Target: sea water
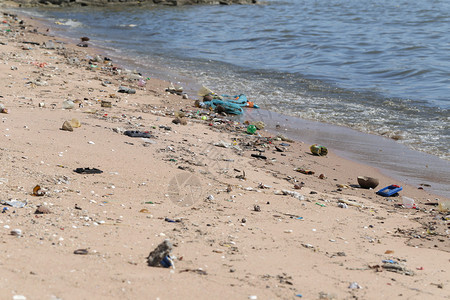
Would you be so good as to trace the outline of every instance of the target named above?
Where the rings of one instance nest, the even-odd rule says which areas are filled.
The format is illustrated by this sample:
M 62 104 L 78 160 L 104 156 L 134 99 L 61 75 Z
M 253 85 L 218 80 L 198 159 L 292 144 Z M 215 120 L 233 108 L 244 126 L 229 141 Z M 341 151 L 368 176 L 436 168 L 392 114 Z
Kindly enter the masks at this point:
M 104 8 L 93 8 L 33 9 L 24 12 L 44 18 L 51 26 L 51 33 L 77 38 L 88 35 L 91 44 L 104 49 L 107 54 L 148 75 L 181 83 L 193 95 L 202 84 L 219 93 L 236 94 L 242 93 L 270 113 L 256 116 L 264 121 L 283 123 L 290 133 L 308 139 L 308 133 L 302 132 L 303 126 L 316 128 L 316 135 L 309 137 L 312 142 L 332 143 L 337 139 L 336 148 L 346 155 L 398 173 L 404 180 L 413 177 L 412 183 L 437 181 L 439 192 L 450 196 L 449 114 L 450 100 L 450 1 L 438 0 L 397 1 L 377 0 L 292 0 L 276 1 L 272 0 L 259 5 L 169 7 L 165 6 L 120 6 Z M 365 149 L 365 133 L 386 137 L 375 142 L 379 149 Z M 339 130 L 326 124 L 355 129 L 358 133 Z M 431 156 L 421 155 L 404 148 L 397 148 L 398 143 Z M 288 116 L 290 123 L 286 122 L 282 115 Z M 404 163 L 401 156 L 409 158 Z

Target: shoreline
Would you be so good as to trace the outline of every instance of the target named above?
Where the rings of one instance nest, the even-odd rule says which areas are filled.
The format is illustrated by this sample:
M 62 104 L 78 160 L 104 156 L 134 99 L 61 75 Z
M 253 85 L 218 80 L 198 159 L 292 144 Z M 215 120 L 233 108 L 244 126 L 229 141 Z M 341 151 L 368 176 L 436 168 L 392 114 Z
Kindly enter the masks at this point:
M 299 293 L 310 299 L 325 293 L 329 299 L 356 297 L 375 300 L 382 294 L 389 299 L 401 293 L 408 298 L 446 297 L 450 281 L 444 268 L 449 259 L 446 221 L 436 221 L 435 216 L 445 216 L 425 204 L 435 201 L 434 196 L 425 191 L 405 187 L 401 194 L 416 199 L 420 210 L 401 208 L 401 197 L 385 198 L 375 195 L 374 191 L 354 187 L 356 174 L 380 177 L 380 188 L 393 180 L 370 167 L 342 159 L 331 148 L 328 157 L 319 157 L 309 154 L 309 144 L 289 141 L 283 152 L 274 151 L 273 145 L 281 145 L 281 140 L 245 135 L 243 126 L 219 117 L 205 122 L 197 117 L 191 101 L 164 92 L 167 82 L 151 78 L 144 89 L 118 75 L 92 68 L 81 58 L 79 66 L 67 64 L 67 58 L 83 56 L 84 50 L 67 44 L 61 52 L 21 43 L 16 39 L 47 41 L 49 37 L 26 33 L 2 46 L 4 80 L 10 85 L 3 89 L 1 101 L 11 111 L 3 116 L 2 133 L 5 137 L 1 159 L 6 180 L 0 186 L 6 198 L 29 199 L 28 206 L 3 214 L 4 242 L 2 249 L 11 259 L 4 261 L 5 278 L 9 279 L 11 293 L 73 299 L 74 292 L 82 289 L 76 298 L 148 298 L 148 282 L 159 282 L 152 290 L 151 296 L 170 299 L 190 295 L 203 299 L 220 296 L 238 298 L 293 298 Z M 175 241 L 176 270 L 153 268 L 145 265 L 145 256 L 165 238 Z M 200 193 L 183 197 L 194 201 L 187 206 L 178 202 L 181 192 L 170 188 L 177 176 L 196 178 Z M 415 271 L 413 276 L 369 267 L 381 263 L 381 259 L 393 259 L 406 265 L 401 268 Z M 147 140 L 131 139 L 121 134 L 126 129 L 149 130 L 156 136 Z M 306 182 L 299 192 L 303 200 L 287 195 L 277 195 L 276 190 L 293 190 L 295 180 Z M 94 167 L 104 170 L 103 174 L 78 176 L 71 171 L 77 167 Z M 77 117 L 83 125 L 69 132 L 58 130 L 63 121 Z M 68 98 L 78 100 L 85 106 L 72 110 L 61 110 L 61 102 Z M 49 192 L 42 198 L 30 197 L 34 182 L 39 182 Z M 172 120 L 181 107 L 187 115 L 187 125 L 174 125 Z M 242 151 L 214 146 L 221 140 L 227 142 L 238 141 Z M 135 88 L 136 94 L 117 94 L 117 87 L 122 84 Z M 38 205 L 50 207 L 52 214 L 32 215 Z M 264 150 L 267 160 L 251 158 L 254 149 Z M 9 235 L 9 229 L 20 227 L 24 234 L 19 238 Z M 416 239 L 432 222 L 434 234 Z M 297 167 L 312 169 L 315 175 L 306 175 L 293 171 Z M 87 248 L 88 256 L 73 255 L 73 250 Z M 101 108 L 101 99 L 112 102 L 112 108 Z M 23 84 L 23 76 L 35 81 L 34 86 Z M 337 206 L 343 199 L 349 203 L 347 210 Z M 348 288 L 349 284 L 356 281 L 365 288 Z M 33 63 L 48 60 L 48 65 L 41 68 Z M 419 287 L 415 284 L 418 279 L 426 283 Z M 180 220 L 171 224 L 165 218 Z M 326 179 L 319 179 L 318 174 L 325 174 Z M 31 262 L 26 257 L 40 257 Z M 198 284 L 206 288 L 201 291 L 197 289 Z M 51 272 L 43 272 L 44 265 Z M 47 85 L 36 85 L 45 80 Z M 101 85 L 107 79 L 111 84 Z
M 269 111 L 262 114 L 267 126 L 272 128 L 272 132 L 277 132 L 275 125 L 279 124 L 287 128 L 294 139 L 301 141 L 308 140 L 311 144 L 319 142 L 326 146 L 335 147 L 340 150 L 340 156 L 347 159 L 379 169 L 386 175 L 393 179 L 408 183 L 413 187 L 417 188 L 425 184 L 430 192 L 442 197 L 450 197 L 450 178 L 450 173 L 445 166 L 450 167 L 450 162 L 442 158 L 423 152 L 412 149 L 406 145 L 397 142 L 389 138 L 373 134 L 360 132 L 352 128 L 303 119 L 287 115 L 280 114 L 277 112 Z M 189 81 L 187 88 L 194 96 L 197 92 L 188 85 L 199 86 L 193 79 L 186 76 L 177 77 L 176 73 L 172 72 L 170 76 L 164 76 L 163 66 L 147 66 L 144 70 L 153 75 L 153 71 L 158 70 L 158 76 L 167 81 L 171 78 L 175 84 L 186 85 L 179 81 Z M 131 58 L 124 57 L 119 53 L 114 54 L 112 49 L 100 47 L 96 50 L 90 49 L 99 53 L 108 52 L 114 58 L 119 60 L 131 69 L 138 69 L 139 63 Z M 302 130 L 303 126 L 310 126 L 319 138 L 316 142 L 311 134 Z M 345 143 L 336 143 L 339 139 L 344 140 L 349 139 L 349 143 L 357 149 L 346 148 Z M 291 126 L 281 124 L 283 119 L 289 119 L 291 124 L 298 124 L 298 129 Z M 402 153 L 393 157 L 389 152 Z M 64 32 L 60 30 L 58 36 L 64 37 Z M 330 136 L 331 131 L 337 138 Z M 250 114 L 249 119 L 255 118 Z M 50 29 L 52 24 L 48 23 Z M 72 38 L 68 39 L 73 42 Z

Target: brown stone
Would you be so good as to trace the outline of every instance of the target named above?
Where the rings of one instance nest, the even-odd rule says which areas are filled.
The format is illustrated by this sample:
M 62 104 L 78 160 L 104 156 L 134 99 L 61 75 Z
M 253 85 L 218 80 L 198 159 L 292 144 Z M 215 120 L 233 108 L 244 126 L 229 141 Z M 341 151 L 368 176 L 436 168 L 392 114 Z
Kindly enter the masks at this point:
M 371 177 L 362 176 L 358 176 L 357 179 L 359 185 L 363 188 L 367 189 L 372 188 L 372 189 L 378 186 L 379 182 L 379 180 L 375 178 Z

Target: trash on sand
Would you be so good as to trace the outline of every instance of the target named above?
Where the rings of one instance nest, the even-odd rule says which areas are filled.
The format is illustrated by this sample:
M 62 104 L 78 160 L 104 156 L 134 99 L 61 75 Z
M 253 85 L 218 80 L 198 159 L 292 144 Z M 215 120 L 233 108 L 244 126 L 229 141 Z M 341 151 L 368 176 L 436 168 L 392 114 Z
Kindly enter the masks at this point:
M 347 209 L 348 207 L 346 203 L 338 203 L 338 207 L 342 208 Z
M 150 138 L 154 137 L 150 132 L 146 131 L 144 131 L 128 130 L 124 132 L 124 135 L 126 135 L 130 137 L 135 137 Z
M 257 130 L 256 126 L 254 125 L 248 125 L 246 131 L 249 134 L 255 134 Z
M 172 266 L 173 268 L 174 266 L 173 262 L 170 258 L 170 251 L 171 253 L 173 247 L 171 242 L 170 241 L 166 239 L 161 243 L 151 252 L 147 258 L 148 265 L 156 267 L 160 265 L 167 268 Z
M 6 109 L 4 105 L 0 103 L 0 113 L 8 114 L 8 110 L 7 107 Z
M 259 154 L 251 154 L 251 158 L 252 157 L 258 158 L 266 160 L 268 158 L 266 156 Z
M 416 207 L 414 199 L 404 196 L 402 198 L 402 205 L 406 208 L 411 209 L 415 209 Z
M 402 187 L 397 185 L 390 185 L 388 186 L 383 188 L 377 192 L 377 194 L 385 197 L 396 196 L 402 189 Z
M 305 182 L 300 182 L 302 183 L 295 183 L 294 185 L 294 189 L 302 189 L 305 184 L 303 183 Z
M 450 201 L 439 201 L 438 206 L 438 210 L 441 212 L 449 212 L 450 210 Z
M 101 102 L 101 107 L 107 108 L 111 108 L 112 106 L 112 105 L 111 101 L 107 101 L 103 100 Z
M 361 208 L 365 207 L 362 205 L 364 204 L 356 203 L 358 202 L 343 199 L 339 199 L 338 201 L 339 203 L 343 203 L 350 206 L 353 206 Z
M 288 195 L 292 197 L 297 198 L 299 200 L 303 200 L 305 199 L 304 196 L 299 193 L 294 191 L 284 190 L 277 190 L 273 192 L 275 193 L 273 194 L 278 195 Z
M 379 183 L 379 180 L 376 178 L 364 176 L 358 176 L 357 179 L 358 183 L 362 189 L 363 188 L 368 189 L 377 187 Z
M 127 88 L 129 87 L 120 86 L 118 90 L 119 94 L 120 93 L 135 94 L 136 92 L 136 90 L 135 89 Z
M 20 229 L 15 229 L 11 231 L 10 234 L 14 236 L 21 237 L 22 235 L 22 230 Z
M 103 173 L 103 171 L 99 169 L 95 168 L 78 168 L 73 171 L 80 174 L 99 174 Z
M 73 252 L 73 253 L 77 255 L 87 255 L 89 253 L 87 249 L 78 249 Z
M 326 147 L 318 144 L 314 144 L 310 146 L 310 151 L 315 155 L 322 156 L 326 156 L 328 153 L 328 151 Z
M 281 134 L 279 134 L 275 137 L 278 139 L 282 141 L 293 143 L 295 141 Z M 283 143 L 280 145 L 284 146 Z
M 41 189 L 40 185 L 36 185 L 33 189 L 32 195 L 37 196 L 43 196 L 45 195 L 45 191 Z
M 316 174 L 315 173 L 314 171 L 302 168 L 297 168 L 294 170 L 303 174 L 310 175 Z
M 78 119 L 74 118 L 69 121 L 69 122 L 72 127 L 73 128 L 77 128 L 81 127 L 81 123 Z
M 362 289 L 362 288 L 357 282 L 354 282 L 350 283 L 350 284 L 348 288 L 353 289 Z
M 224 95 L 221 95 L 222 100 L 225 101 L 236 104 L 242 107 L 255 108 L 259 108 L 259 106 L 248 100 L 245 94 L 241 94 L 232 96 L 223 94 Z M 257 128 L 260 129 L 262 128 Z
M 27 204 L 26 200 L 25 202 L 19 201 L 15 199 L 11 199 L 13 200 L 6 201 L 5 200 L 3 204 L 5 204 L 15 208 L 22 208 L 26 206 Z
M 179 219 L 174 220 L 166 217 L 164 220 L 167 222 L 172 223 L 178 223 L 182 221 Z
M 65 121 L 62 126 L 61 129 L 61 130 L 73 132 L 73 128 L 69 121 Z
M 410 276 L 414 276 L 415 274 L 412 270 L 408 270 L 404 265 L 401 265 L 395 261 L 389 260 L 383 260 L 383 264 L 381 267 L 387 271 L 398 273 Z M 379 268 L 379 265 L 375 265 L 377 266 L 371 266 L 371 268 Z
M 165 91 L 170 93 L 173 94 L 182 95 L 183 91 L 183 87 L 179 86 L 174 86 L 172 82 L 168 88 L 167 87 Z
M 216 111 L 217 113 L 221 113 L 223 112 L 229 114 L 240 115 L 243 113 L 243 109 L 237 104 L 216 99 L 213 99 L 209 101 L 199 102 L 199 107 L 208 109 Z

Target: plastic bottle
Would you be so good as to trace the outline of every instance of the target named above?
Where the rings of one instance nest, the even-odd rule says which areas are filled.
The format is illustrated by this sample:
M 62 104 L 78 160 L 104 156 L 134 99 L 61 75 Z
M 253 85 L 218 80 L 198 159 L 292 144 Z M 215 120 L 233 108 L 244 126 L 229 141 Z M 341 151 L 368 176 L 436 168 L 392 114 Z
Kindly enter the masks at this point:
M 414 201 L 414 199 L 404 196 L 402 196 L 402 203 L 405 208 L 410 208 L 408 209 L 414 208 L 416 207 Z
M 146 85 L 146 81 L 142 79 L 139 79 L 138 84 L 139 87 L 144 87 Z
M 450 210 L 450 201 L 439 201 L 438 208 L 439 211 L 442 212 L 449 212 Z
M 257 129 L 255 125 L 249 125 L 247 128 L 247 133 L 251 134 L 255 134 L 255 133 Z

